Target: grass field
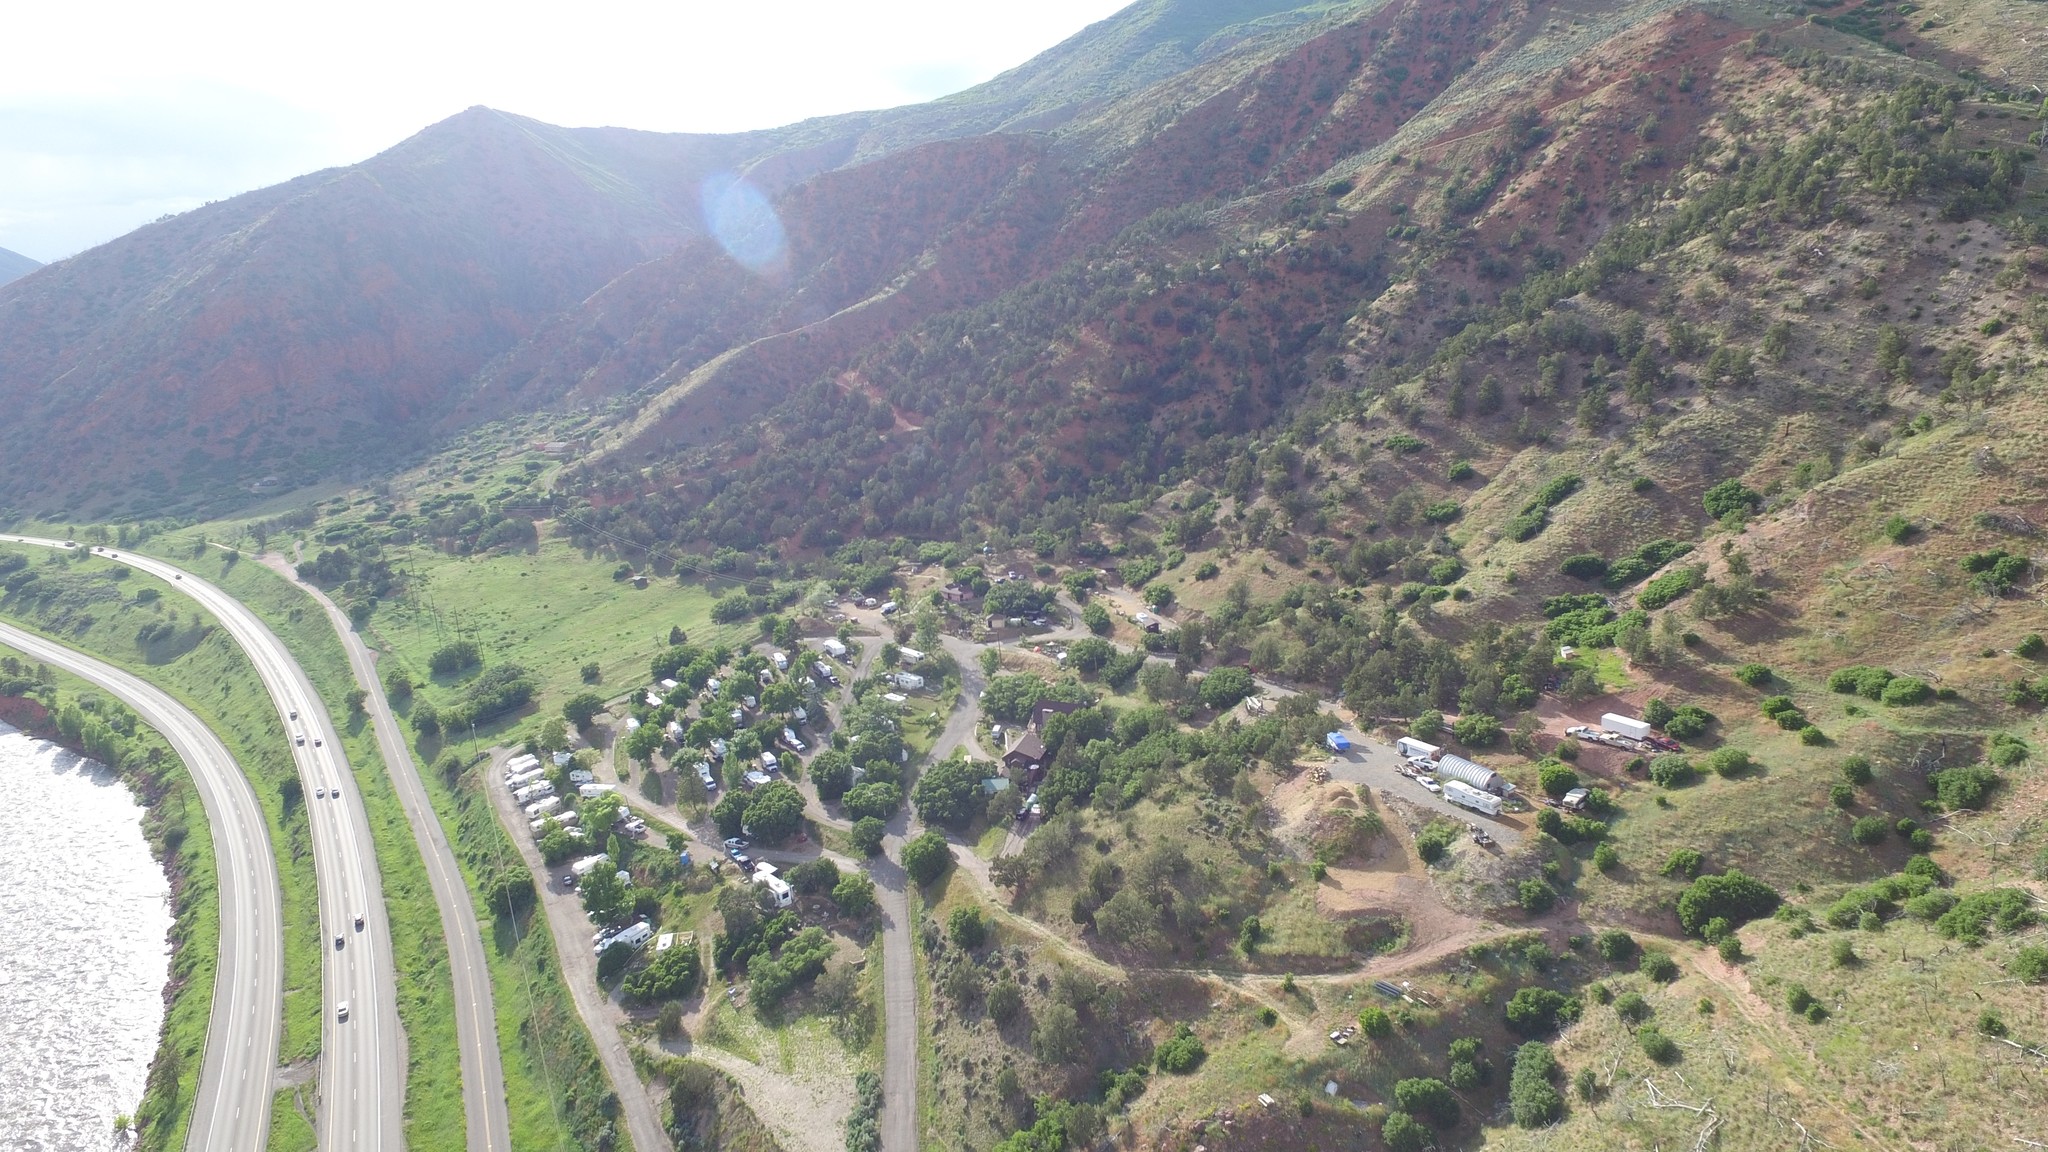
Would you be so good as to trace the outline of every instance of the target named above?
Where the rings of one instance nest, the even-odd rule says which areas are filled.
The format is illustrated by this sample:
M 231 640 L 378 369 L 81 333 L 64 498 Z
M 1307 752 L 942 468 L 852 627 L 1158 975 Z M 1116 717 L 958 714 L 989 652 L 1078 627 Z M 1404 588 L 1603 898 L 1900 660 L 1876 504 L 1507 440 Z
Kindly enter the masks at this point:
M 139 723 L 127 745 L 165 756 L 165 770 L 137 769 L 155 776 L 155 787 L 131 778 L 130 787 L 147 809 L 143 830 L 173 886 L 172 954 L 169 965 L 169 997 L 145 1094 L 135 1111 L 139 1149 L 181 1149 L 186 1140 L 203 1059 L 219 957 L 220 933 L 218 879 L 211 827 L 189 775 L 163 738 L 145 723 Z M 49 681 L 59 694 L 51 705 L 106 694 L 88 682 L 52 668 Z

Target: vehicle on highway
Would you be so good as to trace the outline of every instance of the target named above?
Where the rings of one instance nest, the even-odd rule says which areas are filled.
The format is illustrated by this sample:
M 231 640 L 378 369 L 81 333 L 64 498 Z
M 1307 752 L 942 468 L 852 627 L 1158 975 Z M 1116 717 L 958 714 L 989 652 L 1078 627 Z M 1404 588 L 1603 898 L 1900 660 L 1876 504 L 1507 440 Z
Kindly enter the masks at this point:
M 334 935 L 334 947 L 338 950 L 343 948 L 345 937 L 341 934 Z
M 349 1016 L 350 1005 L 348 1001 L 341 1001 L 337 1007 L 337 1021 L 346 1022 Z
M 354 919 L 354 926 L 357 931 L 363 931 L 365 924 L 365 919 L 363 915 L 359 914 Z
M 314 746 L 318 747 L 322 746 L 323 742 L 321 738 L 316 737 L 314 741 Z
M 305 738 L 303 734 L 295 735 L 295 744 L 302 747 L 305 743 Z
M 325 798 L 325 788 L 316 788 L 316 799 Z
M 294 709 L 289 711 L 289 718 L 292 720 L 298 720 L 298 711 Z

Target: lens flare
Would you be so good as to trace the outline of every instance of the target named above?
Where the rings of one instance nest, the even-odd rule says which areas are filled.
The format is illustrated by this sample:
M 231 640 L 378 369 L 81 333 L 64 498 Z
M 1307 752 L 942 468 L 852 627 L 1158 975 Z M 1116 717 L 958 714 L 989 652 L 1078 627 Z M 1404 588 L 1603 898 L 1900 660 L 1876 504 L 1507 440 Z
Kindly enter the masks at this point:
M 729 172 L 715 174 L 705 179 L 700 188 L 700 199 L 705 229 L 732 259 L 755 274 L 769 274 L 780 271 L 785 265 L 787 253 L 785 232 L 777 214 L 765 195 L 737 175 Z

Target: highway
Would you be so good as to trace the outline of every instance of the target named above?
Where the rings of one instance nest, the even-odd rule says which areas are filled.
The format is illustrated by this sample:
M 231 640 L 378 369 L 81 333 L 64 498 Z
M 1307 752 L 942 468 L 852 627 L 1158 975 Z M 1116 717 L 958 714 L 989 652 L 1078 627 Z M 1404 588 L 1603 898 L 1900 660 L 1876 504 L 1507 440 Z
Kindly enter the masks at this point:
M 247 608 L 215 586 L 158 559 L 95 546 L 93 552 L 159 578 L 184 592 L 214 616 L 250 659 L 293 741 L 291 749 L 304 792 L 312 835 L 319 897 L 323 967 L 323 1029 L 317 1138 L 321 1149 L 366 1151 L 403 1148 L 402 1113 L 406 1052 L 398 1016 L 390 934 L 367 816 L 328 711 L 285 645 Z M 14 535 L 13 542 L 62 549 L 76 547 L 62 541 Z
M 383 758 L 426 865 L 449 950 L 465 1103 L 468 1152 L 510 1152 L 509 1118 L 490 979 L 478 918 L 455 856 L 424 789 L 415 764 L 377 675 L 374 654 L 352 627 L 345 613 L 318 588 L 300 581 L 284 557 L 270 553 L 262 561 L 320 602 L 345 648 L 357 684 L 367 695 L 365 703 Z
M 280 883 L 264 817 L 252 787 L 220 739 L 188 710 L 154 685 L 117 668 L 10 625 L 0 624 L 0 641 L 38 661 L 90 681 L 123 702 L 164 736 L 186 765 L 198 791 L 212 831 L 220 912 L 220 945 L 208 1031 L 186 1147 L 196 1152 L 258 1152 L 266 1146 L 282 1022 L 282 947 Z

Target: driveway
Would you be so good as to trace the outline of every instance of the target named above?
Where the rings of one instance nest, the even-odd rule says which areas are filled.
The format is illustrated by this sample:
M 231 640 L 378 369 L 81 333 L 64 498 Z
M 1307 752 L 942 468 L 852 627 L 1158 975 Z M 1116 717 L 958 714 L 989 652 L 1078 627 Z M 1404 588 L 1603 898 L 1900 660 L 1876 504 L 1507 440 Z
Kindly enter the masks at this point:
M 1492 817 L 1454 804 L 1399 773 L 1404 761 L 1392 746 L 1346 728 L 1345 734 L 1352 744 L 1349 752 L 1329 754 L 1327 765 L 1332 779 L 1389 791 L 1407 803 L 1440 813 L 1462 825 L 1476 823 L 1509 848 L 1521 841 L 1523 825 L 1518 817 Z

